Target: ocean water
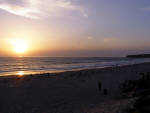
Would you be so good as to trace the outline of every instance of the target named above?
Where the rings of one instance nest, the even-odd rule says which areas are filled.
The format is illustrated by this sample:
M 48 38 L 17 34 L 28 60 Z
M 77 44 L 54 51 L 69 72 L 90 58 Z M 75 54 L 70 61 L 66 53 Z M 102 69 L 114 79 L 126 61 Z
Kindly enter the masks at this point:
M 74 70 L 87 69 L 96 68 L 100 68 L 109 67 L 117 65 L 122 65 L 135 64 L 145 62 L 150 62 L 150 59 L 146 58 L 141 59 L 123 58 L 119 58 L 101 57 L 0 57 L 0 76 L 15 75 L 20 75 L 31 74 L 40 73 L 53 72 L 57 72 Z

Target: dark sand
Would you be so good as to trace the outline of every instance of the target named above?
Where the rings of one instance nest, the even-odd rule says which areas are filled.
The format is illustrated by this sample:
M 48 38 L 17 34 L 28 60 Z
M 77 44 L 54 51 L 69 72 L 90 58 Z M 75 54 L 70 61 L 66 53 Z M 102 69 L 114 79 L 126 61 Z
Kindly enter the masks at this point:
M 121 111 L 127 107 L 132 100 L 133 99 L 128 98 L 124 98 L 120 97 L 121 92 L 120 89 L 120 84 L 126 80 L 132 80 L 141 78 L 140 72 L 146 72 L 150 71 L 150 63 L 139 64 L 119 67 L 100 69 L 93 69 L 78 71 L 73 71 L 54 74 L 47 74 L 23 76 L 16 76 L 0 77 L 0 113 L 116 113 Z M 102 84 L 102 91 L 99 91 L 98 84 L 100 80 Z M 103 95 L 103 89 L 108 89 L 108 95 Z

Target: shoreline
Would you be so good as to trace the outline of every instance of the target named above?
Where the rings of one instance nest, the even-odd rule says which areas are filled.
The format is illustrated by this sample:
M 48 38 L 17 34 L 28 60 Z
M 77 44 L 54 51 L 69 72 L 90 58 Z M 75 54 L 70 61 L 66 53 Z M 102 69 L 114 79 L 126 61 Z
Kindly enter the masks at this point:
M 115 69 L 116 71 L 117 68 L 121 68 L 131 66 L 141 65 L 146 64 L 150 64 L 150 62 L 145 62 L 141 63 L 131 64 L 122 65 L 118 65 L 110 66 L 106 67 L 108 66 L 104 67 L 91 68 L 87 69 L 89 68 L 85 69 L 78 69 L 68 70 L 64 71 L 66 70 L 62 71 L 55 71 L 49 72 L 51 71 L 39 72 L 33 72 L 21 75 L 22 76 L 30 76 L 30 75 L 34 76 L 41 75 L 45 75 L 49 74 L 53 75 L 57 74 L 55 75 L 66 73 L 72 73 L 73 71 L 73 73 L 77 72 L 92 71 L 101 71 L 114 70 Z M 4 77 L 15 76 L 21 76 L 18 74 L 11 74 L 9 75 L 0 75 L 0 77 Z M 25 72 L 23 71 L 17 71 L 20 72 Z

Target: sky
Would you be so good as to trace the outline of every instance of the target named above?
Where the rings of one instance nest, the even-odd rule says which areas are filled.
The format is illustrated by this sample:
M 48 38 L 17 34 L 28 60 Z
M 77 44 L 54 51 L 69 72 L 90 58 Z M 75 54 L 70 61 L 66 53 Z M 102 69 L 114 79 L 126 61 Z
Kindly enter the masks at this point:
M 26 42 L 28 46 L 28 50 L 22 54 L 25 56 L 99 56 L 103 57 L 105 56 L 110 57 L 115 56 L 119 57 L 122 56 L 126 56 L 127 54 L 131 54 L 150 53 L 150 21 L 150 0 L 43 0 L 0 0 L 0 56 L 17 56 L 18 54 L 12 50 L 13 46 L 12 42 L 17 42 L 17 40 L 22 40 Z

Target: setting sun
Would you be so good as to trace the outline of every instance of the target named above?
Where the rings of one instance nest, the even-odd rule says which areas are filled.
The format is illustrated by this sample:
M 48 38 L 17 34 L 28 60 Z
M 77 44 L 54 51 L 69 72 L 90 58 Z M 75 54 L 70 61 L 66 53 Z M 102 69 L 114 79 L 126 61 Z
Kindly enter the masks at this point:
M 23 40 L 17 40 L 13 42 L 13 50 L 17 53 L 25 53 L 27 51 L 28 47 L 27 42 Z

